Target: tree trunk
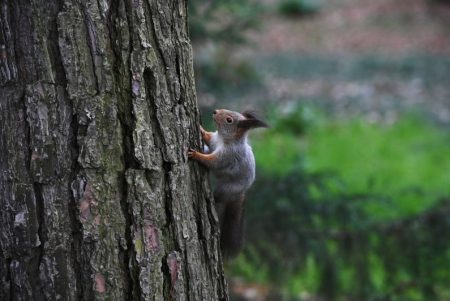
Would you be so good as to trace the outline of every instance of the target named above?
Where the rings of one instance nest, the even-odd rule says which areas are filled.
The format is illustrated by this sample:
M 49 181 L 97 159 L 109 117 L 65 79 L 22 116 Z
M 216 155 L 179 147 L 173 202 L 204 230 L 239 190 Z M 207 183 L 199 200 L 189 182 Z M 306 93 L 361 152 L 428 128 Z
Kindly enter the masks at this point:
M 0 284 L 0 300 L 228 300 L 218 245 L 218 224 L 205 172 L 197 164 L 188 162 L 186 152 L 189 147 L 199 147 L 198 114 L 192 66 L 192 52 L 187 30 L 186 4 L 184 0 L 60 0 L 0 0 Z

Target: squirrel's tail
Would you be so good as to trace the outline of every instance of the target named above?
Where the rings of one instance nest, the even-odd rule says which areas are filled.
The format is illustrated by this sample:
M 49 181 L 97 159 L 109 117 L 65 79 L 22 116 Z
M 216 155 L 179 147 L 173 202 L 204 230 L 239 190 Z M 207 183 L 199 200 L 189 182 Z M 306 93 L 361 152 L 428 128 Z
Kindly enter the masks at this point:
M 244 218 L 245 205 L 244 202 L 244 194 L 242 194 L 235 200 L 229 200 L 224 204 L 220 204 L 219 207 L 222 207 L 219 214 L 221 235 L 221 242 L 220 240 L 222 254 L 226 258 L 235 257 L 239 253 L 243 246 L 244 242 L 244 225 L 245 227 Z M 218 201 L 220 202 L 220 198 Z

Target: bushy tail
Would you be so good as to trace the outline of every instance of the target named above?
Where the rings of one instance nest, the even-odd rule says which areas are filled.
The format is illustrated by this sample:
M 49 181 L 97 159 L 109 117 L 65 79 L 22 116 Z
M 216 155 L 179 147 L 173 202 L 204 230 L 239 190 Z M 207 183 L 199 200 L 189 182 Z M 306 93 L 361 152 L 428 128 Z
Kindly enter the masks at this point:
M 222 253 L 225 258 L 235 257 L 239 253 L 243 246 L 244 242 L 244 212 L 245 214 L 244 194 L 241 194 L 234 200 L 223 202 L 219 196 L 216 197 L 216 207 L 219 217 L 220 222 L 221 238 L 220 244 Z

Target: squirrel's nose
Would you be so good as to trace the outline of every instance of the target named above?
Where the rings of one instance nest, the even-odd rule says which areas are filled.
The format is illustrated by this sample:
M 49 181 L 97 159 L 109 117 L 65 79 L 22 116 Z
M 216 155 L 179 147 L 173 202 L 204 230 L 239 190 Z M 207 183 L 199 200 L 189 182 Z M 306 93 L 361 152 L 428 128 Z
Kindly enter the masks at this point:
M 217 110 L 214 110 L 213 113 L 214 115 L 217 114 Z

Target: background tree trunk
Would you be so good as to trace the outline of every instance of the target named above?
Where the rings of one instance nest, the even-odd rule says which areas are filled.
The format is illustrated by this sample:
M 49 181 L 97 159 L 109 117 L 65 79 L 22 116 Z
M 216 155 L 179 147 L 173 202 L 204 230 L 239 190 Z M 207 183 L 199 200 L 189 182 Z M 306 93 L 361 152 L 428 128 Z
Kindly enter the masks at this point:
M 228 300 L 218 246 L 218 227 L 210 191 L 204 172 L 195 163 L 188 163 L 186 149 L 199 146 L 198 124 L 199 120 L 192 66 L 192 52 L 187 30 L 186 4 L 184 0 L 106 0 L 94 1 L 0 0 L 0 243 L 0 300 L 138 300 Z

